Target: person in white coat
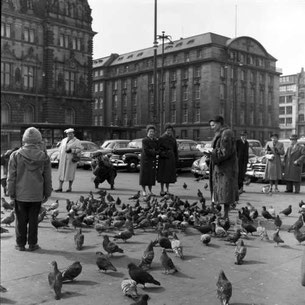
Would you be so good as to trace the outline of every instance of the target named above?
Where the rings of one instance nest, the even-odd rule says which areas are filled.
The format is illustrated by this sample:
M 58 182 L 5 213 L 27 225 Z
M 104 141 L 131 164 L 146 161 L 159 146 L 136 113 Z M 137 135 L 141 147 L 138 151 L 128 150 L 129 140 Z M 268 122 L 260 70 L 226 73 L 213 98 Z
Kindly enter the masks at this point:
M 75 178 L 75 174 L 77 166 L 77 162 L 75 162 L 75 156 L 79 155 L 83 148 L 79 139 L 74 136 L 74 128 L 70 128 L 65 130 L 67 137 L 62 140 L 59 149 L 59 165 L 58 169 L 59 181 L 59 187 L 54 192 L 63 192 L 63 184 L 65 180 L 69 182 L 68 190 L 67 188 L 66 192 L 72 192 L 72 185 Z

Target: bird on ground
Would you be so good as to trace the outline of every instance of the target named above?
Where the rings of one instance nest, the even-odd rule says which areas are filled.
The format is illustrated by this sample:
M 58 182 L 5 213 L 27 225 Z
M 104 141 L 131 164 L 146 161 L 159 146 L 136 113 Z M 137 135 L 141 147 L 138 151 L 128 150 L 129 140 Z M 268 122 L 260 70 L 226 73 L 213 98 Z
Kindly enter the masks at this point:
M 208 234 L 202 234 L 200 238 L 201 242 L 207 246 L 209 245 L 207 244 L 209 244 L 211 240 L 211 236 Z
M 115 200 L 111 194 L 109 192 L 106 196 L 106 200 L 109 202 L 115 202 Z
M 243 260 L 246 255 L 247 251 L 247 247 L 244 245 L 244 241 L 243 240 L 239 240 L 237 245 L 235 249 L 235 252 L 236 260 L 235 264 L 239 265 L 243 263 Z
M 2 206 L 4 209 L 5 210 L 12 210 L 14 209 L 14 205 L 13 201 L 12 203 L 7 202 L 5 198 L 3 197 L 1 197 Z
M 102 233 L 106 231 L 109 230 L 110 226 L 109 225 L 105 223 L 101 224 L 102 223 L 96 223 L 94 227 L 96 231 L 97 231 L 100 236 L 101 234 Z
M 62 274 L 58 269 L 57 263 L 58 262 L 54 261 L 50 264 L 53 266 L 53 271 L 48 274 L 48 279 L 50 287 L 54 290 L 55 294 L 55 299 L 58 300 L 61 298 L 62 280 Z
M 129 297 L 133 299 L 135 299 L 139 296 L 137 290 L 137 284 L 134 280 L 125 278 L 121 283 L 121 288 L 124 295 Z
M 280 243 L 284 243 L 284 242 L 280 236 L 279 233 L 280 229 L 277 229 L 275 233 L 273 235 L 273 240 L 277 245 L 277 247 Z
M 270 192 L 271 188 L 270 185 L 266 185 L 262 187 L 262 192 L 266 194 L 272 194 L 272 192 Z
M 136 200 L 140 198 L 140 191 L 136 191 L 138 192 L 134 195 L 128 198 L 130 200 Z
M 72 202 L 68 199 L 66 199 L 66 211 L 69 212 L 71 210 L 72 206 Z
M 162 253 L 160 257 L 160 261 L 162 266 L 163 266 L 165 275 L 166 274 L 169 274 L 170 271 L 173 270 L 173 273 L 178 272 L 178 271 L 174 264 L 172 260 L 167 254 L 166 249 L 163 248 L 162 251 Z
M 288 232 L 290 232 L 292 230 L 298 229 L 302 228 L 303 224 L 304 224 L 303 215 L 300 215 L 297 221 L 292 225 L 288 228 Z
M 0 234 L 7 233 L 9 233 L 9 230 L 2 227 L 0 227 Z
M 154 249 L 153 249 L 156 243 L 156 241 L 150 241 L 150 242 L 145 250 L 144 250 L 139 267 L 143 269 L 144 270 L 150 269 L 151 267 L 152 262 L 154 258 Z
M 305 233 L 300 231 L 300 230 L 296 228 L 294 231 L 294 235 L 296 239 L 299 243 L 300 244 L 305 241 Z
M 121 232 L 120 232 L 113 237 L 115 241 L 117 239 L 121 239 L 125 242 L 132 237 L 133 234 L 132 233 L 128 228 L 127 230 L 125 230 Z
M 241 227 L 242 225 L 242 227 L 246 232 L 251 234 L 252 236 L 253 234 L 253 233 L 257 231 L 257 228 L 253 225 L 249 223 L 247 223 L 243 221 Z
M 238 228 L 233 234 L 228 236 L 225 240 L 226 241 L 234 244 L 235 246 L 236 244 L 236 242 L 240 239 L 241 235 L 241 230 Z
M 274 225 L 277 227 L 275 228 L 280 228 L 282 225 L 282 221 L 279 216 L 280 215 L 276 215 L 275 219 L 274 220 Z
M 82 230 L 80 227 L 77 232 L 74 236 L 74 240 L 76 247 L 77 250 L 81 250 L 83 246 L 84 242 L 84 234 L 82 234 Z
M 147 272 L 134 264 L 135 263 L 129 263 L 127 267 L 128 267 L 129 274 L 131 278 L 132 279 L 138 284 L 142 284 L 146 289 L 145 284 L 148 283 L 149 283 L 160 286 L 161 285 L 159 281 L 155 280 L 152 275 Z
M 143 294 L 143 296 L 142 294 L 137 302 L 130 304 L 133 305 L 148 305 L 148 303 L 149 295 L 145 294 Z
M 262 206 L 262 210 L 261 215 L 266 219 L 274 219 L 274 218 L 267 210 L 265 206 Z
M 275 218 L 276 217 L 276 213 L 275 208 L 271 205 L 270 207 L 269 205 L 268 212 L 269 212 L 271 216 Z
M 292 212 L 292 205 L 289 205 L 288 207 L 278 213 L 283 214 L 286 216 L 289 216 Z
M 246 177 L 245 180 L 244 184 L 247 186 L 249 186 L 251 182 L 251 178 L 250 177 Z
M 59 209 L 55 209 L 50 211 L 52 212 L 50 213 L 52 218 L 54 219 L 55 218 L 59 215 Z
M 120 205 L 121 204 L 121 200 L 118 196 L 115 203 L 116 205 Z
M 198 197 L 200 198 L 204 197 L 203 194 L 200 189 L 198 189 L 197 194 Z
M 101 251 L 97 251 L 99 252 L 96 252 L 97 257 L 96 260 L 96 265 L 98 266 L 99 270 L 101 270 L 105 272 L 107 272 L 107 270 L 111 270 L 116 272 L 117 270 L 106 255 L 104 255 Z
M 65 218 L 67 219 L 51 219 L 51 223 L 53 227 L 55 227 L 58 232 L 58 230 L 59 228 L 64 227 L 68 227 L 69 217 Z
M 5 224 L 6 226 L 10 226 L 12 222 L 13 223 L 15 220 L 15 214 L 14 210 L 12 210 L 9 215 L 1 219 L 1 224 Z
M 53 210 L 58 209 L 59 205 L 59 200 L 56 200 L 55 202 L 50 205 L 47 209 L 47 211 L 49 211 Z
M 205 183 L 204 188 L 206 190 L 207 190 L 209 185 L 207 184 L 209 183 Z
M 123 253 L 124 251 L 123 249 L 119 248 L 119 246 L 115 243 L 110 241 L 109 237 L 108 235 L 104 235 L 103 243 L 103 247 L 106 252 L 107 252 L 109 256 L 110 254 L 112 257 L 113 253 L 119 252 L 117 253 Z
M 7 292 L 7 289 L 1 285 L 0 286 L 0 292 L 3 293 Z
M 183 185 L 183 189 L 187 189 L 187 185 L 184 181 Z
M 164 236 L 159 236 L 158 241 L 158 242 L 160 246 L 161 247 L 167 249 L 171 249 L 171 242 L 169 238 Z
M 62 272 L 62 282 L 71 281 L 72 281 L 78 276 L 79 276 L 82 270 L 82 266 L 79 261 L 76 261 L 73 263 L 64 270 Z
M 47 218 L 47 211 L 45 210 L 43 210 L 39 213 L 38 218 L 38 223 L 39 223 L 43 221 L 46 216 Z
M 229 302 L 232 295 L 232 285 L 230 281 L 227 278 L 223 270 L 221 270 L 219 274 L 218 280 L 216 284 L 217 286 L 217 296 L 220 300 L 222 305 L 229 305 Z
M 184 258 L 183 251 L 183 247 L 181 242 L 176 234 L 177 233 L 173 233 L 173 239 L 171 241 L 171 247 L 176 256 L 181 258 L 182 259 Z

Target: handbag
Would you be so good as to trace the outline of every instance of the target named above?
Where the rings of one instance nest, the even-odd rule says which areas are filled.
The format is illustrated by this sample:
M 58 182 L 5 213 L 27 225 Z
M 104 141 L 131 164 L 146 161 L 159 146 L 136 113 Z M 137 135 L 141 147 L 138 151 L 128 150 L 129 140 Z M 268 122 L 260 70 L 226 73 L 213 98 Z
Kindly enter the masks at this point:
M 274 154 L 267 154 L 265 155 L 266 159 L 267 159 L 271 161 L 274 159 Z
M 75 163 L 79 162 L 80 160 L 80 155 L 76 153 L 73 153 L 72 158 L 72 162 Z

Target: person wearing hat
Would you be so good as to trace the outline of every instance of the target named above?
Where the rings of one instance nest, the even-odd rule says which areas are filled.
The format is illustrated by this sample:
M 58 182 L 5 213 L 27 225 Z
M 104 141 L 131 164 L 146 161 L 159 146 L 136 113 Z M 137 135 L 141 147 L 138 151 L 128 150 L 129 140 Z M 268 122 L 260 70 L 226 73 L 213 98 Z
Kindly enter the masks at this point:
M 209 153 L 207 153 L 209 160 L 210 177 L 209 178 L 212 201 L 224 205 L 224 218 L 229 218 L 229 213 L 230 205 L 234 205 L 239 198 L 238 189 L 238 164 L 236 148 L 236 141 L 233 132 L 229 127 L 224 125 L 224 120 L 222 116 L 216 116 L 209 121 L 210 127 L 216 133 L 212 141 L 212 146 L 213 150 Z
M 239 194 L 241 194 L 244 192 L 243 187 L 244 177 L 245 179 L 245 174 L 247 170 L 247 166 L 249 157 L 249 144 L 247 140 L 247 131 L 244 131 L 240 133 L 240 138 L 236 140 L 236 146 L 238 162 L 238 182 Z
M 269 181 L 270 185 L 270 187 L 269 192 L 273 192 L 273 184 L 274 186 L 274 192 L 279 192 L 278 187 L 278 181 L 282 179 L 281 154 L 283 156 L 285 152 L 283 143 L 279 142 L 278 139 L 278 134 L 274 133 L 270 135 L 272 140 L 267 142 L 265 147 L 266 153 L 266 161 L 265 176 L 265 180 Z
M 50 160 L 45 150 L 43 149 L 41 133 L 35 127 L 31 127 L 25 130 L 22 140 L 23 146 L 12 153 L 9 160 L 8 169 L 7 187 L 10 198 L 15 201 L 16 225 L 15 224 L 16 240 L 15 250 L 24 251 L 27 243 L 29 244 L 29 250 L 32 251 L 39 249 L 38 243 L 38 217 L 42 202 L 46 202 L 51 195 L 52 191 L 51 166 Z
M 59 149 L 59 164 L 58 169 L 59 187 L 54 192 L 63 192 L 63 184 L 65 180 L 69 182 L 68 190 L 67 188 L 66 192 L 72 192 L 72 185 L 75 178 L 75 174 L 77 166 L 77 163 L 74 158 L 75 156 L 79 155 L 83 148 L 79 139 L 74 136 L 74 128 L 69 128 L 65 130 L 67 137 L 62 140 Z
M 290 145 L 287 150 L 284 156 L 284 179 L 286 182 L 286 188 L 285 192 L 292 193 L 293 191 L 293 185 L 295 188 L 295 193 L 299 193 L 300 191 L 301 180 L 301 176 L 303 164 L 305 160 L 305 147 L 298 143 L 297 144 L 298 137 L 294 134 L 290 136 Z
M 160 195 L 163 196 L 167 193 L 169 193 L 169 183 L 175 183 L 177 179 L 176 169 L 176 165 L 178 161 L 178 151 L 177 142 L 174 136 L 174 130 L 172 125 L 166 124 L 164 133 L 158 140 L 159 154 L 157 174 L 157 180 L 160 184 L 161 188 Z M 166 192 L 164 189 L 164 184 L 166 188 Z

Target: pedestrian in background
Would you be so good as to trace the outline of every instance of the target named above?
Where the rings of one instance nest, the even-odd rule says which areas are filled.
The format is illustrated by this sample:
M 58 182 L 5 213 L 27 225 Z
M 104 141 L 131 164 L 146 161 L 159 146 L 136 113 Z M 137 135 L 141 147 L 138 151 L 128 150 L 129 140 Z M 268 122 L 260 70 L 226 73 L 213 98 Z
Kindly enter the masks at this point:
M 269 193 L 273 191 L 273 184 L 274 186 L 274 192 L 279 192 L 278 187 L 278 181 L 282 179 L 281 157 L 280 156 L 285 154 L 283 143 L 279 142 L 278 139 L 278 134 L 272 134 L 271 137 L 271 141 L 266 142 L 266 161 L 265 176 L 265 180 L 269 181 L 270 185 Z
M 4 195 L 4 196 L 8 196 L 7 189 L 7 182 L 8 166 L 10 155 L 15 151 L 19 149 L 17 148 L 15 148 L 11 150 L 7 150 L 5 153 L 1 154 L 1 185 L 3 189 Z
M 15 228 L 16 234 L 16 244 L 15 248 L 20 251 L 24 251 L 27 243 L 29 244 L 29 250 L 32 251 L 39 249 L 38 243 L 38 217 L 42 202 L 46 202 L 50 196 L 52 191 L 51 170 L 51 165 L 50 160 L 44 148 L 41 133 L 34 127 L 27 128 L 23 135 L 22 141 L 24 145 L 19 149 L 12 153 L 9 160 L 7 181 L 8 185 L 8 193 L 11 199 L 15 201 L 16 224 Z
M 247 133 L 248 132 L 244 131 L 240 133 L 240 137 L 236 142 L 236 147 L 238 162 L 238 182 L 239 194 L 242 194 L 244 191 L 243 186 L 244 182 L 245 174 L 247 170 L 247 166 L 249 157 L 249 144 L 247 140 Z
M 156 177 L 156 158 L 158 151 L 158 143 L 155 137 L 155 126 L 149 124 L 146 128 L 146 133 L 147 133 L 146 137 L 142 139 L 142 149 L 140 163 L 140 167 L 139 184 L 141 185 L 143 192 L 143 196 L 149 195 L 153 195 L 151 187 L 155 185 Z M 146 185 L 148 189 L 148 192 L 146 192 Z
M 178 161 L 178 149 L 176 140 L 174 136 L 174 130 L 172 125 L 168 124 L 165 127 L 165 132 L 158 140 L 159 156 L 158 161 L 157 180 L 160 184 L 161 188 L 160 195 L 163 196 L 167 193 L 169 193 L 169 184 L 177 181 L 176 169 L 176 165 Z M 166 188 L 166 193 L 164 188 L 164 184 Z
M 299 193 L 300 191 L 302 169 L 305 158 L 305 147 L 298 143 L 297 142 L 298 138 L 295 134 L 290 136 L 290 145 L 287 150 L 284 156 L 284 165 L 285 163 L 284 172 L 284 179 L 286 182 L 286 188 L 285 192 L 292 193 L 293 191 L 293 185 L 295 188 L 295 193 Z
M 78 157 L 83 148 L 79 139 L 74 136 L 74 128 L 70 128 L 65 130 L 67 137 L 62 140 L 59 149 L 59 164 L 58 169 L 59 187 L 54 192 L 63 192 L 63 184 L 65 180 L 69 182 L 68 190 L 67 188 L 66 192 L 71 192 L 77 166 Z
M 224 125 L 224 120 L 222 116 L 216 116 L 209 121 L 210 127 L 216 133 L 212 141 L 212 146 L 213 150 L 211 152 L 207 153 L 209 160 L 210 178 L 209 176 L 212 202 L 219 203 L 224 205 L 224 218 L 229 218 L 229 210 L 231 205 L 238 201 L 238 163 L 236 149 L 236 141 L 233 132 L 229 127 Z

